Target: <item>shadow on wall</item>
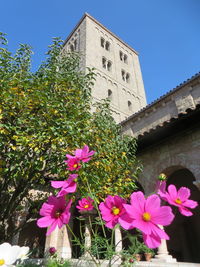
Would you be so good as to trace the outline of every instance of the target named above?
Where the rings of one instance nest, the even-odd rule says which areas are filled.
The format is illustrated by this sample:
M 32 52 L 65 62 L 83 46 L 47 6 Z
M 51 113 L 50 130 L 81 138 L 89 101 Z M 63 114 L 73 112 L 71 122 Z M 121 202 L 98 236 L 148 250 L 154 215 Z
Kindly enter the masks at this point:
M 27 223 L 24 228 L 20 233 L 19 240 L 19 245 L 22 246 L 29 246 L 31 254 L 30 257 L 33 258 L 41 258 L 44 256 L 44 252 L 46 236 L 46 228 L 39 228 L 36 224 L 36 220 L 33 221 L 28 223 Z

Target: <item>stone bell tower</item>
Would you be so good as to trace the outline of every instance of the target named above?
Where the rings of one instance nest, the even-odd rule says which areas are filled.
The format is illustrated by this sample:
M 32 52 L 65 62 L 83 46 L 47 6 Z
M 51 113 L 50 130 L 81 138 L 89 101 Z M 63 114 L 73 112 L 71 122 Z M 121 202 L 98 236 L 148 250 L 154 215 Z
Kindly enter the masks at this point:
M 96 102 L 102 99 L 109 98 L 111 102 L 111 108 L 113 112 L 113 117 L 118 123 L 125 119 L 142 108 L 146 105 L 146 99 L 138 55 L 138 53 L 97 21 L 93 17 L 86 13 L 79 22 L 67 38 L 64 44 L 64 48 L 68 51 L 75 51 L 80 52 L 82 56 L 81 61 L 81 69 L 85 71 L 87 67 L 91 68 L 95 68 L 96 80 L 92 90 L 93 101 Z

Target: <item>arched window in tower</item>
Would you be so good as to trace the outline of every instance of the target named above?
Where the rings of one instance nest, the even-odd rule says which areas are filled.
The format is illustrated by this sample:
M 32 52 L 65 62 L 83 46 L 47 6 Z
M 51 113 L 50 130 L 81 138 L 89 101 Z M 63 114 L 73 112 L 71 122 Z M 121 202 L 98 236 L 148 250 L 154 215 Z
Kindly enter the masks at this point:
M 107 41 L 106 40 L 105 49 L 108 51 L 110 51 L 110 43 Z
M 128 56 L 121 51 L 119 51 L 119 56 L 121 61 L 127 64 L 128 62 Z
M 128 107 L 129 111 L 132 111 L 132 105 L 131 101 L 128 100 Z
M 128 64 L 126 63 L 128 63 L 128 58 L 126 54 L 124 54 L 124 63 Z
M 123 54 L 120 50 L 119 52 L 120 60 L 123 61 Z
M 103 47 L 105 47 L 105 42 L 104 38 L 101 37 L 101 47 L 105 48 Z
M 124 81 L 126 80 L 125 74 L 125 71 L 123 69 L 121 72 L 123 82 Z
M 113 94 L 111 90 L 109 88 L 108 90 L 108 99 L 111 100 L 112 100 L 113 96 Z
M 77 39 L 75 39 L 74 42 L 74 50 L 76 51 L 78 47 L 77 46 Z
M 73 52 L 74 50 L 74 45 L 72 43 L 70 46 L 70 51 Z
M 107 70 L 110 71 L 111 71 L 112 66 L 112 62 L 110 61 L 108 61 L 107 66 Z
M 107 68 L 106 59 L 105 57 L 102 57 L 102 66 L 105 70 Z
M 126 73 L 126 79 L 125 79 L 128 84 L 130 81 L 130 77 L 129 73 Z

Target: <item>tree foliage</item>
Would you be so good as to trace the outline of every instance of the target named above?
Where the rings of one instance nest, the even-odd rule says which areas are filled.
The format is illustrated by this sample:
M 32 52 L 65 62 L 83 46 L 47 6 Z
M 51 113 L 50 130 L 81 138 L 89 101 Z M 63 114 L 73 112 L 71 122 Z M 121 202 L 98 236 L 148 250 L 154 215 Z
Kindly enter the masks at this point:
M 79 56 L 73 53 L 67 54 L 62 51 L 63 44 L 60 39 L 55 38 L 47 53 L 46 59 L 35 73 L 31 72 L 31 59 L 32 49 L 27 45 L 21 45 L 13 56 L 8 50 L 6 37 L 1 33 L 0 39 L 2 44 L 0 51 L 0 188 L 1 192 L 0 205 L 0 239 L 8 240 L 17 229 L 14 220 L 14 213 L 22 208 L 25 199 L 29 210 L 26 220 L 33 216 L 33 208 L 36 203 L 30 195 L 30 189 L 46 190 L 50 180 L 55 179 L 62 180 L 67 178 L 69 174 L 64 164 L 65 154 L 70 153 L 75 149 L 86 144 L 92 149 L 97 151 L 94 158 L 88 166 L 83 166 L 78 181 L 80 191 L 78 196 L 87 194 L 85 183 L 89 181 L 92 192 L 96 194 L 98 199 L 103 199 L 106 194 L 119 194 L 126 197 L 135 189 L 134 179 L 140 169 L 134 156 L 135 146 L 135 140 L 120 135 L 120 129 L 111 117 L 108 100 L 98 104 L 94 113 L 90 113 L 91 101 L 91 87 L 95 79 L 93 70 L 88 69 L 86 74 L 79 71 Z

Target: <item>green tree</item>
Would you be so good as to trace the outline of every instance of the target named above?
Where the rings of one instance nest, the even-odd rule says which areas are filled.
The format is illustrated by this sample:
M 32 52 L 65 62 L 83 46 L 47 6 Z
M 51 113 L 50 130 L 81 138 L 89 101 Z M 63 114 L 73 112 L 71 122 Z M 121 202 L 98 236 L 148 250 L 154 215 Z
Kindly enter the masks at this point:
M 85 189 L 85 182 L 89 182 L 91 190 L 99 200 L 104 198 L 106 194 L 119 194 L 125 197 L 135 189 L 134 179 L 140 169 L 134 156 L 135 146 L 135 140 L 120 135 L 120 129 L 111 117 L 108 101 L 98 104 L 96 112 L 90 113 L 91 102 L 91 87 L 94 81 L 94 75 L 93 70 L 88 69 L 86 74 L 79 71 L 79 55 L 72 53 L 62 53 L 63 42 L 56 37 L 48 51 L 46 60 L 35 73 L 31 72 L 31 48 L 27 45 L 21 45 L 13 56 L 8 50 L 6 38 L 2 33 L 0 37 L 2 44 L 0 51 L 0 188 L 1 192 L 0 203 L 0 240 L 9 240 L 18 229 L 13 220 L 13 214 L 24 206 L 23 201 L 27 200 L 29 212 L 26 218 L 25 223 L 32 215 L 38 202 L 33 200 L 30 193 L 31 189 L 45 190 L 48 186 L 51 179 L 57 179 L 62 180 L 68 178 L 68 172 L 63 161 L 66 153 L 70 153 L 75 149 L 86 144 L 92 149 L 98 151 L 91 163 L 81 169 L 80 174 L 81 179 L 78 180 L 79 190 L 77 197 L 89 194 Z M 42 200 L 42 195 L 37 200 Z

